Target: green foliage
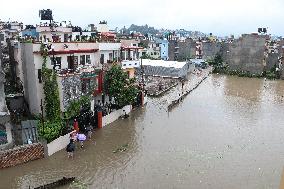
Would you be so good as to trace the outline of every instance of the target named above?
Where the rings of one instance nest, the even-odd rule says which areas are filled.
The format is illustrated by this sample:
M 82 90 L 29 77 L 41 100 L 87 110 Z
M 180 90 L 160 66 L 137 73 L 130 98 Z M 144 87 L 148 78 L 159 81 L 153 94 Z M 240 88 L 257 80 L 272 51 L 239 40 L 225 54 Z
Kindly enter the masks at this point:
M 280 71 L 277 71 L 277 66 L 275 65 L 268 71 L 264 72 L 263 76 L 269 79 L 280 79 L 281 73 L 280 75 Z
M 80 110 L 84 105 L 84 107 L 88 106 L 90 109 L 91 104 L 90 100 L 90 96 L 86 96 L 88 95 L 84 96 L 80 96 L 82 97 L 79 99 L 72 100 L 69 104 L 65 113 L 67 119 L 69 119 L 75 117 L 80 114 Z
M 49 120 L 60 120 L 61 113 L 60 108 L 60 102 L 58 86 L 56 77 L 56 73 L 52 70 L 47 68 L 46 65 L 47 57 L 44 53 L 43 57 L 43 61 L 44 60 L 42 68 L 43 84 L 44 94 L 45 96 L 44 101 L 46 117 Z
M 106 74 L 104 78 L 104 92 L 110 96 L 114 97 L 116 104 L 121 107 L 134 103 L 138 93 L 138 89 L 134 86 L 135 80 L 136 79 L 128 79 L 128 77 L 126 73 L 122 70 L 120 66 L 114 64 L 110 70 L 106 72 Z
M 87 189 L 88 187 L 86 186 L 88 185 L 78 180 L 76 180 L 72 182 L 71 187 L 73 189 L 73 188 L 76 189 Z
M 49 69 L 46 67 L 48 52 L 42 43 L 40 50 L 41 50 L 41 55 L 43 56 L 42 75 L 43 79 L 44 99 L 44 103 L 46 116 L 43 125 L 42 120 L 40 120 L 38 125 L 39 131 L 39 135 L 47 140 L 47 142 L 50 142 L 55 139 L 59 137 L 62 133 L 63 125 L 61 117 L 60 104 L 59 92 L 58 87 L 56 76 L 56 74 L 53 70 Z
M 63 123 L 60 121 L 53 121 L 48 120 L 44 121 L 44 126 L 41 121 L 38 121 L 38 127 L 39 135 L 47 140 L 48 144 L 49 143 L 54 140 L 60 136 L 61 136 L 63 128 Z
M 148 47 L 145 43 L 142 42 L 138 43 L 138 45 L 139 47 L 148 48 Z
M 149 55 L 149 54 L 145 54 L 140 57 L 143 59 L 147 59 L 156 60 L 160 60 L 160 58 L 154 58 Z
M 250 71 L 238 70 L 229 70 L 227 66 L 227 65 L 224 64 L 221 55 L 217 54 L 214 58 L 215 59 L 211 60 L 208 61 L 209 65 L 213 66 L 213 73 L 218 73 L 232 75 L 236 75 L 240 77 L 255 77 L 259 78 L 262 77 L 266 77 L 269 79 L 279 79 L 280 77 L 280 72 L 278 71 L 276 71 L 276 65 L 273 67 L 272 67 L 270 71 L 265 71 L 261 74 L 255 74 L 248 72 Z

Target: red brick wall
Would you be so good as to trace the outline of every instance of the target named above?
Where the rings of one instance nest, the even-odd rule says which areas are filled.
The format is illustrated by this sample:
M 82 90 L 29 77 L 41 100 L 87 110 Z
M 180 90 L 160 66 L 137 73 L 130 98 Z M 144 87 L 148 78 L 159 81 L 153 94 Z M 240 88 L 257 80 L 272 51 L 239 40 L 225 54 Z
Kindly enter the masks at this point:
M 3 168 L 9 167 L 24 163 L 34 160 L 44 158 L 44 150 L 43 145 L 39 143 L 34 143 L 36 144 L 26 145 L 22 146 L 7 150 L 4 151 L 0 151 L 0 169 Z

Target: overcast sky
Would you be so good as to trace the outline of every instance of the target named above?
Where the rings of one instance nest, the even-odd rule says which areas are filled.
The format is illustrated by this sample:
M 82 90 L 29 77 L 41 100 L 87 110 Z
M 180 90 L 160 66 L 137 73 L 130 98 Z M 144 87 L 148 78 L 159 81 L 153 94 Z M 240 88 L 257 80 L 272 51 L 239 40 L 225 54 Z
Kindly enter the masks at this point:
M 21 21 L 25 24 L 35 24 L 40 22 L 38 11 L 40 9 L 45 9 L 49 8 L 53 10 L 53 14 L 56 21 L 71 20 L 73 25 L 85 26 L 90 23 L 96 24 L 101 20 L 107 20 L 109 25 L 113 30 L 116 26 L 120 28 L 124 26 L 128 27 L 131 23 L 139 25 L 146 24 L 157 28 L 180 29 L 182 28 L 195 31 L 201 31 L 207 33 L 212 33 L 218 35 L 225 35 L 247 33 L 256 32 L 258 27 L 268 27 L 269 33 L 277 35 L 284 36 L 284 0 L 75 0 L 15 0 L 11 1 L 5 0 L 0 0 L 0 19 L 5 20 L 9 19 L 14 20 Z

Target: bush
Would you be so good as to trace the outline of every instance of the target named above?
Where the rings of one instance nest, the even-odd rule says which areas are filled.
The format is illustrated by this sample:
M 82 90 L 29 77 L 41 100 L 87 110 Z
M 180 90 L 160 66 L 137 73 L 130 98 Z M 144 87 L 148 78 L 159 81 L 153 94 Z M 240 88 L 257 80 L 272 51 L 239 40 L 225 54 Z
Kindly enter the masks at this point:
M 44 121 L 44 127 L 41 121 L 38 122 L 38 127 L 39 135 L 45 139 L 46 139 L 48 143 L 49 143 L 54 140 L 60 136 L 61 136 L 63 128 L 63 123 L 60 121 L 55 122 L 51 121 Z

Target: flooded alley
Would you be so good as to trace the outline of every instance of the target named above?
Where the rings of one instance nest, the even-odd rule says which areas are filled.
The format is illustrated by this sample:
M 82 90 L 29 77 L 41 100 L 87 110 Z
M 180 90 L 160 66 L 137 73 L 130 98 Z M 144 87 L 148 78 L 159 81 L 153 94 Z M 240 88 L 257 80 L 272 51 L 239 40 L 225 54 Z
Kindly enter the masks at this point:
M 14 167 L 0 170 L 0 188 L 7 189 L 13 188 L 28 189 L 65 177 L 75 177 L 89 188 L 171 188 L 194 188 L 205 189 L 210 188 L 223 189 L 259 189 L 278 188 L 284 164 L 284 81 L 280 80 L 273 81 L 261 79 L 243 78 L 219 75 L 210 75 L 198 88 L 191 93 L 180 103 L 168 111 L 167 106 L 162 102 L 162 98 L 151 98 L 145 107 L 134 110 L 128 119 L 119 120 L 95 132 L 91 141 L 87 141 L 83 149 L 76 148 L 74 159 L 68 159 L 65 150 L 61 151 L 48 158 L 38 160 Z M 125 146 L 125 150 L 118 150 L 121 146 Z M 72 188 L 70 185 L 64 188 Z

